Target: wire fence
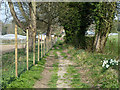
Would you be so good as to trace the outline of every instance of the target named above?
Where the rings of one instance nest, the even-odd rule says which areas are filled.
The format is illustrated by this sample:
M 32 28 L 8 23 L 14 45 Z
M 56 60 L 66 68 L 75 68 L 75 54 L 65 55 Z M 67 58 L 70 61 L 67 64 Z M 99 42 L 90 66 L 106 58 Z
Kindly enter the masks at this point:
M 36 65 L 40 60 L 42 58 L 46 55 L 49 51 L 56 43 L 58 38 L 57 37 L 57 36 L 50 37 L 49 41 L 45 36 L 46 35 L 40 34 L 38 34 L 36 39 L 35 48 L 36 46 L 35 50 L 35 54 L 34 52 L 29 50 L 32 47 L 29 47 L 29 31 L 27 30 L 26 34 L 26 38 L 24 39 L 19 40 L 18 38 L 19 38 L 17 34 L 17 26 L 15 26 L 15 36 L 14 40 L 7 40 L 9 41 L 7 42 L 4 40 L 3 39 L 2 48 L 3 49 L 2 52 L 3 52 L 2 55 L 2 87 L 5 88 L 7 84 L 11 83 L 14 79 L 15 81 L 15 77 L 19 77 L 21 74 L 27 70 L 28 70 L 34 65 L 33 63 L 34 61 Z M 34 59 L 34 53 L 35 55 L 35 62 Z

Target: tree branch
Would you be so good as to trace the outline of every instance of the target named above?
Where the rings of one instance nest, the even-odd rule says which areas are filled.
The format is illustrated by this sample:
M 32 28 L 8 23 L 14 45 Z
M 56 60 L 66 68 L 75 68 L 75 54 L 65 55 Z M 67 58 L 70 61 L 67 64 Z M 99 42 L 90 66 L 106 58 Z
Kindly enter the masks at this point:
M 22 6 L 22 3 L 20 2 L 18 2 L 18 5 L 21 12 L 23 16 L 26 20 L 27 23 L 29 20 L 29 19 L 26 15 L 24 10 Z
M 20 28 L 24 29 L 24 26 L 23 25 L 18 18 L 15 12 L 13 4 L 11 1 L 11 0 L 9 1 L 11 2 L 8 2 L 10 9 L 12 15 L 16 23 Z

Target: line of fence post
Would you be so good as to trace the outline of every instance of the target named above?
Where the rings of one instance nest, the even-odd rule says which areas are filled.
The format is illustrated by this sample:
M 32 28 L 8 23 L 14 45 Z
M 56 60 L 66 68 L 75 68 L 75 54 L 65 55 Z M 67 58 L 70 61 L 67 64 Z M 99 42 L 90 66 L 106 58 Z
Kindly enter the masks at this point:
M 29 33 L 27 28 L 27 34 L 26 32 L 27 36 L 26 34 L 27 38 L 27 71 L 28 69 L 29 66 L 28 65 L 29 53 L 29 37 L 28 33 Z
M 40 35 L 38 33 L 38 62 L 39 60 L 39 52 L 40 50 L 39 48 L 40 44 L 39 46 L 40 42 Z
M 17 52 L 18 54 L 17 49 L 18 49 L 17 42 L 17 25 L 15 25 L 15 76 L 18 77 L 18 73 L 17 68 L 18 68 L 17 63 Z
M 41 52 L 41 58 L 42 58 L 44 54 L 45 57 L 45 53 L 47 53 L 53 46 L 57 41 L 57 36 L 54 36 L 53 39 L 50 35 L 49 39 L 46 35 L 46 38 L 44 35 L 43 37 L 41 33 L 41 37 L 40 39 L 40 34 L 38 34 L 38 62 L 40 58 L 40 50 Z M 18 77 L 18 48 L 17 33 L 17 25 L 15 25 L 15 76 Z M 27 38 L 26 41 L 27 46 L 26 49 L 26 53 L 27 57 L 26 55 L 27 63 L 26 62 L 27 65 L 27 71 L 29 68 L 29 60 L 28 62 L 29 58 L 29 31 L 27 28 L 26 33 Z M 35 52 L 33 48 L 33 64 L 34 66 L 35 63 Z M 35 47 L 35 43 L 34 41 L 33 47 L 34 49 Z M 41 51 L 40 48 L 40 44 L 41 46 Z M 36 38 L 34 37 L 33 37 L 34 39 Z M 41 42 L 40 40 L 41 38 Z
M 41 35 L 41 59 L 42 57 L 42 33 Z

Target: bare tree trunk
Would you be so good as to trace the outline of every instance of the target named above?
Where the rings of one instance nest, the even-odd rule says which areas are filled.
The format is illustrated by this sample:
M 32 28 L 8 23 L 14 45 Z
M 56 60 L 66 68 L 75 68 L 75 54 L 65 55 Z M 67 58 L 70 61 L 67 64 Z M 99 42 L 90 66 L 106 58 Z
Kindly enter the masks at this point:
M 47 39 L 50 40 L 51 32 L 51 24 L 52 23 L 48 22 L 47 34 L 46 35 Z
M 102 53 L 104 49 L 108 36 L 108 34 L 106 34 L 110 32 L 107 32 L 106 33 L 102 35 L 101 33 L 97 33 L 95 38 L 94 45 L 94 50 L 97 52 Z
M 32 30 L 29 30 L 29 51 L 32 51 L 33 43 L 33 34 Z
M 107 39 L 112 27 L 112 22 L 110 23 L 105 24 L 108 25 L 106 27 L 100 30 L 101 31 L 97 33 L 95 37 L 94 46 L 94 51 L 102 53 L 104 49 Z
M 31 24 L 33 35 L 33 66 L 35 63 L 35 49 L 36 35 L 36 2 L 31 2 L 31 7 L 30 11 L 31 9 L 30 15 L 31 13 Z

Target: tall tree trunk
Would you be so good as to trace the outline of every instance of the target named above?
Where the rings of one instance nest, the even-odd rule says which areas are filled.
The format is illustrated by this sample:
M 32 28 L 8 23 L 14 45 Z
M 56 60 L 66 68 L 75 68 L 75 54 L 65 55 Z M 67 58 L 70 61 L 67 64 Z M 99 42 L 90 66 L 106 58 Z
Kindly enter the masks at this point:
M 48 40 L 50 40 L 51 32 L 51 24 L 49 20 L 48 25 L 47 32 L 46 36 Z
M 94 51 L 102 53 L 100 52 L 103 52 L 105 46 L 108 36 L 108 35 L 110 32 L 112 28 L 113 22 L 114 17 L 116 9 L 116 2 L 111 2 L 113 3 L 103 3 L 102 7 L 103 6 L 104 7 L 102 13 L 100 14 L 103 14 L 103 17 L 101 17 L 98 19 L 96 20 L 100 22 L 98 23 L 99 22 L 96 23 L 97 25 L 96 24 L 98 31 L 95 37 L 94 44 Z M 99 11 L 101 12 L 100 9 Z
M 106 23 L 106 27 L 99 30 L 99 33 L 98 31 L 95 37 L 94 44 L 94 51 L 101 53 L 103 52 L 107 39 L 110 32 L 112 28 L 112 23 L 113 22 L 109 23 L 110 22 Z
M 102 32 L 97 33 L 95 37 L 94 44 L 94 51 L 101 53 L 103 52 L 105 46 L 108 36 L 110 29 L 110 27 L 105 33 L 104 31 L 104 35 Z
M 96 39 L 94 42 L 95 47 L 94 48 L 95 51 L 101 53 L 103 52 L 107 39 L 107 37 L 102 35 L 101 37 L 99 34 L 97 34 Z
M 33 43 L 33 34 L 32 30 L 29 30 L 29 51 L 31 52 L 32 51 Z
M 36 2 L 31 2 L 31 7 L 33 7 L 29 10 L 31 10 L 31 23 L 33 35 L 33 64 L 35 64 L 35 49 L 36 35 Z

